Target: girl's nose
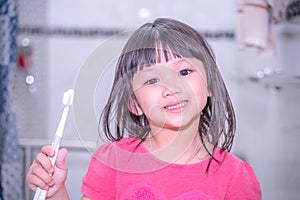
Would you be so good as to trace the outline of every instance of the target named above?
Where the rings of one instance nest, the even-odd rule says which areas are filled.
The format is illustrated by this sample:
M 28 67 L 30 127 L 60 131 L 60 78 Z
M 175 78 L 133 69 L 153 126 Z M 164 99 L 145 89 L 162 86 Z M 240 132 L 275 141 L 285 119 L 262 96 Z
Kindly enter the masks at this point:
M 173 96 L 179 94 L 181 92 L 181 88 L 178 86 L 174 84 L 175 85 L 169 86 L 164 86 L 164 88 L 162 92 L 162 96 L 164 97 Z
M 184 86 L 186 84 L 182 78 L 178 76 L 178 74 L 175 70 L 167 69 L 171 71 L 166 71 L 163 78 L 161 80 L 161 86 L 163 87 L 162 94 L 163 97 L 173 96 L 178 94 L 182 92 L 182 89 Z

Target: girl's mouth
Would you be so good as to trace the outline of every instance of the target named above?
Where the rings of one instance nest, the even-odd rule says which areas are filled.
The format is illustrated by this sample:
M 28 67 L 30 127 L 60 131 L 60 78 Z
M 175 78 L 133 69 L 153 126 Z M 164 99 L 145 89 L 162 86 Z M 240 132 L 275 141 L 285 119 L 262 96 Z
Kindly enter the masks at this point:
M 176 104 L 165 106 L 164 109 L 171 111 L 180 109 L 184 107 L 187 103 L 186 99 L 185 101 L 180 102 Z

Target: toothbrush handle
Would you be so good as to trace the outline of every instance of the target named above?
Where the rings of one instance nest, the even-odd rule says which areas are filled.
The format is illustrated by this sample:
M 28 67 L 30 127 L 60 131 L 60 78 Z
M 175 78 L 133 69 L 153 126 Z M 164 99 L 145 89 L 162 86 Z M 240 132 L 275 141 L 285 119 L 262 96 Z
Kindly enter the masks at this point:
M 57 155 L 60 145 L 60 144 L 62 137 L 56 134 L 54 139 L 53 140 L 51 145 L 55 152 L 55 153 L 54 157 L 48 159 L 50 159 L 53 167 L 55 164 L 56 159 Z
M 48 159 L 50 159 L 53 166 L 54 166 L 57 155 L 58 150 L 60 146 L 61 138 L 59 135 L 55 135 L 55 137 L 52 142 L 51 146 L 54 148 L 55 152 L 55 153 L 54 157 L 50 158 Z M 34 200 L 45 200 L 46 198 L 47 191 L 45 190 L 40 189 L 42 188 L 37 188 L 35 195 L 33 199 Z
M 43 190 L 39 188 L 37 188 L 35 195 L 33 199 L 34 200 L 45 200 L 47 192 L 46 190 Z

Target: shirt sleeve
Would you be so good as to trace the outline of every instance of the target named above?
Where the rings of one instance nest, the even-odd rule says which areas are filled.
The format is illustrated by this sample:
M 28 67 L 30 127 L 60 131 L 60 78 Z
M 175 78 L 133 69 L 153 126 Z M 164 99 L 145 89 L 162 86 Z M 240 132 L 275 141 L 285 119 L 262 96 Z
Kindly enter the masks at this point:
M 115 199 L 114 195 L 116 190 L 116 170 L 107 164 L 105 159 L 110 153 L 110 144 L 106 144 L 98 149 L 94 154 L 91 159 L 87 172 L 83 178 L 82 181 L 81 193 L 85 196 L 92 200 L 95 199 L 104 199 L 106 200 Z
M 260 185 L 252 168 L 249 164 L 245 162 L 241 162 L 238 166 L 236 170 L 236 172 L 231 181 L 229 185 L 228 190 L 226 194 L 226 198 L 224 199 L 231 200 L 241 200 L 239 199 L 248 200 L 261 200 L 262 198 L 262 193 L 260 187 Z

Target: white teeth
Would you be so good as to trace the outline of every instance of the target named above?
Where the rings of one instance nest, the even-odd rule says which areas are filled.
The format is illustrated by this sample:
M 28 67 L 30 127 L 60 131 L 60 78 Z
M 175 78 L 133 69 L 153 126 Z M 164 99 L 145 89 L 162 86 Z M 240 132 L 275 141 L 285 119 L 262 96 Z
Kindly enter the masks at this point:
M 178 109 L 186 105 L 187 101 L 184 101 L 180 103 L 175 105 L 169 106 L 165 106 L 165 109 L 170 110 Z

